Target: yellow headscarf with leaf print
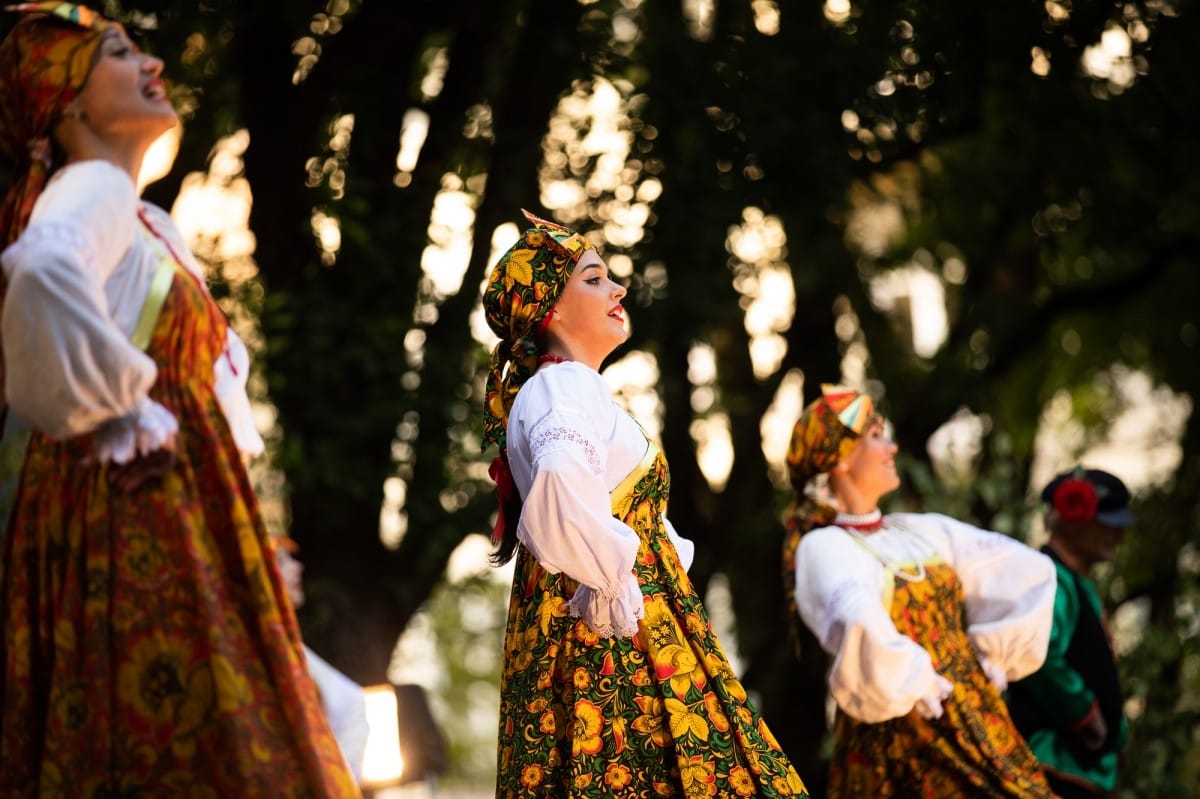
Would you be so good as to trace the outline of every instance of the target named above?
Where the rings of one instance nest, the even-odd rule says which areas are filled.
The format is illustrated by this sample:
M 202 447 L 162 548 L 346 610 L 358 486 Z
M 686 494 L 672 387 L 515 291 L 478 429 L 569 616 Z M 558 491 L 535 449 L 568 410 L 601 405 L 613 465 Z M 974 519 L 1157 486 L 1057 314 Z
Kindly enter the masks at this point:
M 537 369 L 540 329 L 542 323 L 559 298 L 577 262 L 584 252 L 594 247 L 587 238 L 558 224 L 545 220 L 523 210 L 523 214 L 532 225 L 495 265 L 483 295 L 483 307 L 487 324 L 500 339 L 491 355 L 485 402 L 483 429 L 483 448 L 495 443 L 503 451 L 506 445 L 506 428 L 512 403 L 521 387 Z

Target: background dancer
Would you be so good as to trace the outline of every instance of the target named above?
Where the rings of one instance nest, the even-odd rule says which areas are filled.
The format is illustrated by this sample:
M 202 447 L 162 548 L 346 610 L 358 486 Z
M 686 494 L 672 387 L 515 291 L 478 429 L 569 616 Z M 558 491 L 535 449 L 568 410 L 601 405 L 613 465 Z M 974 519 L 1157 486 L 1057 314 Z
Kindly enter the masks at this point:
M 784 549 L 784 575 L 800 618 L 834 658 L 828 684 L 838 707 L 828 795 L 831 799 L 885 796 L 949 799 L 963 796 L 1042 798 L 1053 796 L 1035 759 L 1013 726 L 1000 694 L 1007 681 L 1035 671 L 1045 657 L 1054 598 L 1054 569 L 1050 559 L 1017 541 L 934 513 L 881 514 L 878 500 L 901 485 L 894 461 L 896 449 L 868 394 L 827 384 L 820 397 L 805 407 L 794 428 L 786 461 L 798 496 L 789 516 Z

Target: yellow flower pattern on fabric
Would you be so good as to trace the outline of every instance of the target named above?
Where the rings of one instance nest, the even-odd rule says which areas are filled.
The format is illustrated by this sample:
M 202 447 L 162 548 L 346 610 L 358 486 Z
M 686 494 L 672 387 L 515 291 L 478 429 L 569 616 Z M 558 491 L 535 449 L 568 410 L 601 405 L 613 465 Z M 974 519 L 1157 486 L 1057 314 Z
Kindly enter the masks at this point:
M 505 289 L 511 291 L 514 285 L 531 286 L 533 282 L 533 260 L 538 251 L 530 249 L 520 249 L 514 251 L 509 257 L 505 273 Z
M 689 706 L 678 700 L 667 698 L 664 703 L 669 716 L 670 731 L 673 739 L 678 740 L 690 734 L 700 740 L 707 740 L 709 732 L 709 726 L 704 717 L 692 711 Z
M 686 697 L 693 687 L 704 688 L 704 673 L 697 669 L 698 662 L 692 652 L 679 645 L 668 645 L 657 650 L 654 655 L 656 674 L 660 680 L 668 680 L 675 696 Z
M 687 763 L 681 765 L 680 770 L 681 779 L 686 797 L 705 797 L 714 795 L 716 791 L 714 768 L 712 764 L 706 761 L 702 755 L 690 756 Z
M 628 767 L 618 763 L 612 763 L 606 768 L 604 776 L 604 783 L 610 789 L 615 792 L 620 791 L 629 786 L 632 780 L 632 773 Z
M 573 735 L 573 754 L 578 756 L 581 752 L 587 754 L 595 754 L 599 752 L 602 744 L 600 737 L 603 724 L 603 716 L 598 706 L 588 701 L 580 701 L 575 704 L 575 715 Z
M 534 764 L 525 767 L 521 773 L 521 784 L 528 788 L 535 788 L 541 784 L 543 773 L 542 768 L 538 765 Z
M 664 709 L 664 700 L 658 697 L 652 697 L 638 696 L 635 700 L 641 712 L 632 722 L 631 727 L 637 732 L 649 738 L 657 747 L 666 747 L 670 742 L 666 715 Z
M 753 779 L 750 773 L 743 766 L 736 766 L 730 770 L 729 779 L 729 785 L 739 797 L 743 797 L 752 796 L 755 791 L 755 787 Z
M 119 691 L 122 698 L 133 703 L 142 714 L 158 718 L 169 718 L 173 715 L 174 707 L 184 696 L 185 675 L 182 670 L 189 657 L 177 648 L 178 643 L 164 647 L 158 639 L 148 639 L 139 643 L 131 653 L 131 657 L 118 676 Z
M 552 620 L 563 618 L 569 615 L 569 609 L 565 600 L 560 597 L 550 597 L 540 606 L 538 614 L 539 621 L 538 629 L 543 636 L 549 633 Z

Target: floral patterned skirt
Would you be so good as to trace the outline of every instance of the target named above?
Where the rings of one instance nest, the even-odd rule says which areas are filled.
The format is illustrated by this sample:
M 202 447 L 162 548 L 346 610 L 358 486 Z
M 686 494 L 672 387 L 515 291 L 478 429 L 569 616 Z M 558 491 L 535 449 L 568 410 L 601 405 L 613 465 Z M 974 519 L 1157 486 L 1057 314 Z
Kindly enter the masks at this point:
M 58 443 L 34 432 L 0 559 L 0 604 L 4 614 L 0 658 L 0 796 L 74 799 L 176 797 L 195 799 L 337 799 L 360 796 L 326 721 L 306 667 L 295 617 L 276 567 L 251 485 L 212 388 L 213 362 L 225 345 L 225 321 L 201 287 L 177 273 L 148 350 L 160 369 L 151 396 L 172 411 L 180 423 L 175 464 L 165 476 L 126 495 L 109 485 L 106 467 L 88 464 L 89 435 Z
M 497 797 L 807 797 L 803 784 L 733 673 L 662 523 L 669 481 L 665 458 L 653 445 L 646 460 L 613 494 L 614 515 L 634 528 L 641 540 L 635 571 L 642 588 L 646 614 L 635 637 L 600 638 L 566 609 L 576 584 L 563 574 L 549 574 L 522 548 L 519 552 L 509 610 L 501 694 Z
M 829 799 L 859 799 L 863 797 L 902 797 L 916 799 L 958 799 L 965 797 L 984 799 L 1052 799 L 1052 793 L 1033 754 L 1013 725 L 1002 697 L 987 678 L 975 656 L 962 623 L 964 600 L 961 585 L 949 565 L 926 564 L 927 579 L 915 583 L 896 578 L 890 606 L 891 617 L 898 630 L 927 649 L 937 671 L 954 683 L 954 692 L 945 703 L 942 718 L 927 720 L 915 713 L 880 723 L 861 723 L 839 711 L 835 726 L 835 751 L 831 762 Z

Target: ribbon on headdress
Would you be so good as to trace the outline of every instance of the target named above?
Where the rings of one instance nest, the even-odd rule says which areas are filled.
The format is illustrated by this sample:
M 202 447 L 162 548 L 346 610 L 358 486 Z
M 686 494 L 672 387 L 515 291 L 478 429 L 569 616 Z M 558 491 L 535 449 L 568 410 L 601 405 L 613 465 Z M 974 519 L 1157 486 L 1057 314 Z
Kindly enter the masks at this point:
M 82 89 L 95 62 L 105 31 L 120 25 L 84 6 L 60 2 L 33 2 L 6 6 L 6 10 L 24 14 L 0 44 L 0 147 L 13 161 L 12 182 L 0 208 L 0 246 L 9 244 L 23 232 L 36 201 L 44 188 L 52 166 L 50 135 L 63 110 Z
M 870 396 L 857 390 L 830 384 L 822 384 L 821 396 L 806 406 L 794 426 L 786 457 L 789 474 L 793 487 L 800 492 L 815 475 L 830 471 L 851 451 L 869 425 L 879 418 Z

